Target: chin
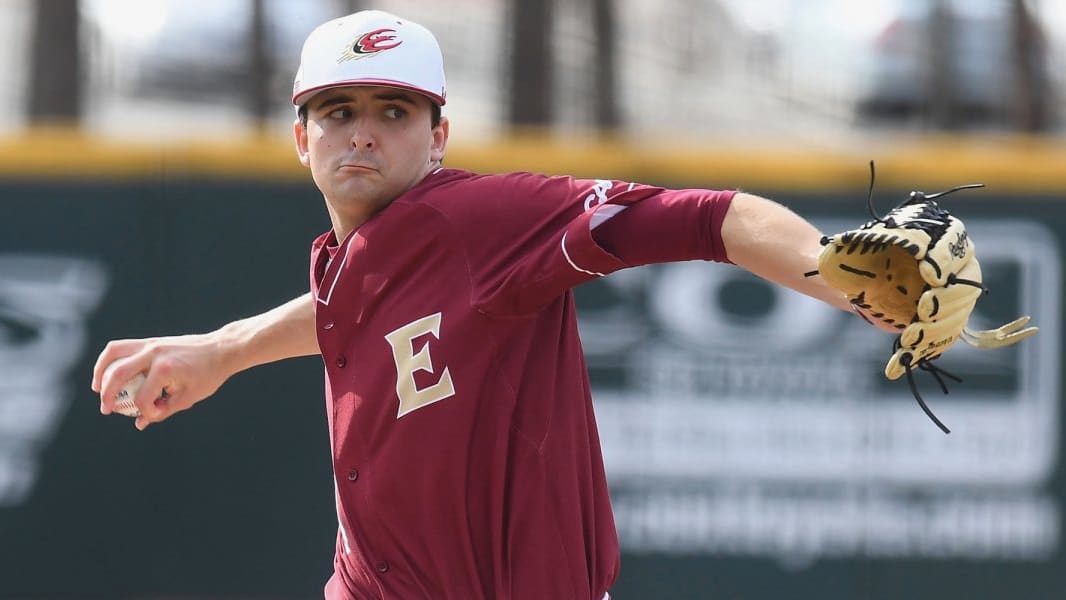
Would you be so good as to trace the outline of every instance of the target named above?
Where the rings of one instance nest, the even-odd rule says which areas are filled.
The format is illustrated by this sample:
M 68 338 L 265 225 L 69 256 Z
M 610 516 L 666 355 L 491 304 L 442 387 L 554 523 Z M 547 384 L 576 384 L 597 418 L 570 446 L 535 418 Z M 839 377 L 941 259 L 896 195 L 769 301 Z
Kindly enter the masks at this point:
M 375 212 L 389 203 L 389 193 L 377 186 L 363 186 L 341 185 L 335 187 L 329 201 L 336 210 L 346 213 L 366 214 L 368 211 Z
M 345 204 L 357 204 L 361 205 L 374 202 L 385 193 L 378 185 L 371 185 L 364 181 L 346 180 L 333 185 L 333 197 L 339 202 Z

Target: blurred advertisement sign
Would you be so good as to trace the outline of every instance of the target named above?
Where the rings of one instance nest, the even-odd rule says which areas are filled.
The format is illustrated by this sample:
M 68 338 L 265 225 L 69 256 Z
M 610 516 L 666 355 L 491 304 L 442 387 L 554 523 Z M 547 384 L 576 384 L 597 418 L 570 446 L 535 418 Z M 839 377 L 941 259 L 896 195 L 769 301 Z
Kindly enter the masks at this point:
M 937 363 L 963 379 L 944 396 L 930 375 L 918 374 L 919 386 L 930 407 L 954 432 L 946 436 L 923 415 L 904 380 L 886 381 L 882 371 L 891 351 L 891 338 L 852 316 L 795 293 L 770 286 L 738 269 L 697 263 L 681 263 L 615 274 L 581 296 L 582 331 L 591 371 L 604 452 L 622 544 L 628 552 L 768 556 L 799 567 L 823 557 L 861 557 L 1046 560 L 1059 550 L 1061 511 L 1049 488 L 1059 449 L 1061 269 L 1058 245 L 1049 229 L 1032 222 L 968 219 L 990 292 L 980 300 L 970 325 L 979 329 L 995 327 L 1022 314 L 1032 314 L 1042 333 L 1010 348 L 982 352 L 960 343 Z M 827 219 L 816 222 L 823 231 L 840 231 L 854 224 Z
M 76 258 L 36 255 L 0 255 L 0 509 L 16 507 L 26 501 L 39 475 L 40 454 L 52 440 L 59 424 L 66 414 L 73 391 L 69 373 L 78 362 L 86 360 L 87 322 L 89 315 L 99 304 L 107 285 L 107 274 L 102 264 Z

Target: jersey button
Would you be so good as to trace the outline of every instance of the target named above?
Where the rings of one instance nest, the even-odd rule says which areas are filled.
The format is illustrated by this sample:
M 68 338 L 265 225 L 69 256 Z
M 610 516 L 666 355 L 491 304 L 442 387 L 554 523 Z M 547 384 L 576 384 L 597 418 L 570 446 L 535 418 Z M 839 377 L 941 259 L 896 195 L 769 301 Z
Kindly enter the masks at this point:
M 329 322 L 323 325 L 323 329 L 325 330 L 329 330 L 333 328 L 335 324 L 334 320 Z
M 347 363 L 346 358 L 344 355 L 339 355 L 336 360 L 336 364 L 338 368 L 343 368 L 345 367 Z
M 359 474 L 358 470 L 353 468 L 349 471 L 347 475 L 347 479 L 350 481 L 355 481 L 359 478 Z
M 390 567 L 386 561 L 380 561 L 376 564 L 376 568 L 378 572 L 383 574 L 389 571 Z

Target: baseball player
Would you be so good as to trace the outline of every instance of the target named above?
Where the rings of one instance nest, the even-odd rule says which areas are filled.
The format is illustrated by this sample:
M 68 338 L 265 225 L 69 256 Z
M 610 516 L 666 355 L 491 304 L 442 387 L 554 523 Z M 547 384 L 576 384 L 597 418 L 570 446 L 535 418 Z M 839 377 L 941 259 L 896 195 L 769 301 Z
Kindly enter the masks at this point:
M 817 267 L 821 234 L 812 225 L 774 202 L 734 191 L 674 190 L 609 179 L 595 181 L 521 173 L 481 175 L 442 166 L 449 134 L 442 54 L 432 33 L 416 23 L 379 11 L 364 11 L 322 24 L 305 40 L 292 100 L 299 116 L 293 127 L 297 153 L 323 195 L 333 227 L 311 245 L 310 292 L 266 313 L 232 323 L 210 334 L 110 342 L 100 355 L 91 382 L 107 415 L 123 382 L 142 371 L 148 378 L 135 400 L 142 430 L 198 403 L 237 371 L 287 357 L 320 354 L 323 360 L 338 521 L 334 572 L 324 589 L 330 599 L 605 599 L 619 571 L 619 549 L 578 330 L 572 287 L 623 268 L 650 263 L 697 259 L 731 263 L 849 311 L 845 295 L 803 274 Z

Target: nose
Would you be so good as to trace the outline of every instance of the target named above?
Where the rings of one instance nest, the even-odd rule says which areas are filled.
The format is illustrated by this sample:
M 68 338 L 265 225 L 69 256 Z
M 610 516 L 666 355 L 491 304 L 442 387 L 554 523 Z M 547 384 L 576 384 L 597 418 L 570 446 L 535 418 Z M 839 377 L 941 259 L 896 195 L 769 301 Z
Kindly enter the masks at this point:
M 369 119 L 365 118 L 357 118 L 353 124 L 353 128 L 350 142 L 353 148 L 357 150 L 370 151 L 376 147 L 376 141 L 374 132 Z

